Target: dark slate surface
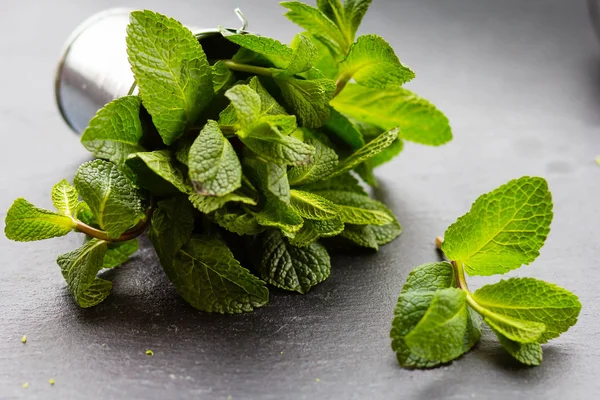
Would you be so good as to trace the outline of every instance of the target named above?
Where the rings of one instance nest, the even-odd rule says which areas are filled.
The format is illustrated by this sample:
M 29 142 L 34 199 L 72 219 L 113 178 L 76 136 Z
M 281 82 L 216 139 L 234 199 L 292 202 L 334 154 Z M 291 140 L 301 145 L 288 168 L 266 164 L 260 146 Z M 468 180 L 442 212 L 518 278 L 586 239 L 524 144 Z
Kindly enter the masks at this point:
M 147 243 L 135 259 L 109 275 L 116 285 L 108 301 L 91 310 L 77 309 L 68 293 L 54 258 L 80 244 L 77 235 L 31 244 L 12 243 L 0 236 L 0 399 L 409 399 L 517 399 L 600 398 L 599 335 L 598 201 L 600 169 L 593 160 L 600 151 L 600 46 L 591 32 L 584 1 L 377 0 L 365 21 L 361 31 L 380 33 L 392 43 L 401 59 L 415 69 L 418 78 L 409 86 L 438 105 L 451 119 L 456 139 L 440 149 L 409 144 L 399 159 L 378 171 L 383 185 L 377 193 L 398 215 L 405 229 L 403 236 L 376 254 L 335 255 L 331 278 L 305 296 L 274 293 L 270 305 L 252 314 L 231 317 L 199 313 L 184 303 L 168 283 Z M 521 368 L 505 354 L 488 331 L 475 350 L 450 365 L 429 371 L 409 371 L 399 368 L 389 347 L 388 333 L 395 299 L 411 267 L 437 258 L 432 241 L 479 195 L 515 177 L 528 174 L 546 176 L 554 195 L 555 213 L 552 231 L 540 258 L 532 265 L 510 275 L 532 275 L 573 289 L 585 305 L 578 324 L 561 338 L 544 347 L 544 365 L 537 368 Z M 0 133 L 3 145 L 0 160 L 0 210 L 7 210 L 14 198 L 23 196 L 40 205 L 50 206 L 49 188 L 63 177 L 72 178 L 77 166 L 88 157 L 59 115 L 53 102 L 53 72 L 62 42 L 80 21 L 96 11 L 123 4 L 116 0 L 43 1 L 4 1 L 0 7 Z M 250 29 L 288 41 L 296 31 L 273 1 L 256 0 L 130 1 L 128 6 L 154 8 L 196 26 L 238 25 L 231 10 L 239 4 L 250 20 Z M 493 279 L 470 279 L 475 288 Z M 24 333 L 30 338 L 25 346 L 19 340 Z M 143 355 L 147 348 L 154 350 L 154 358 Z M 48 385 L 48 378 L 57 379 L 54 388 Z

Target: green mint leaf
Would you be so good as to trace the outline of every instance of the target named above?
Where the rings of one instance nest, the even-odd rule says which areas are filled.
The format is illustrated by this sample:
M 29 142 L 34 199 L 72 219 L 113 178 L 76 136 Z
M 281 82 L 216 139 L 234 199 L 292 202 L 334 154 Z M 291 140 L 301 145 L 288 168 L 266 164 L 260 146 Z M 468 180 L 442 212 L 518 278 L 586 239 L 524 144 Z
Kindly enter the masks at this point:
M 71 217 L 47 210 L 36 207 L 23 198 L 17 198 L 8 211 L 5 220 L 5 234 L 8 239 L 23 242 L 41 240 L 63 236 L 72 231 L 77 226 Z
M 529 343 L 525 344 L 510 340 L 502 334 L 492 329 L 497 336 L 503 348 L 512 356 L 520 362 L 526 365 L 535 366 L 541 365 L 542 359 L 542 350 L 540 344 L 536 343 Z
M 315 148 L 315 152 L 310 163 L 293 167 L 287 172 L 288 180 L 291 185 L 300 185 L 307 184 L 321 180 L 325 176 L 329 175 L 334 170 L 338 163 L 338 157 L 335 151 L 318 140 L 313 138 L 306 138 L 305 143 Z
M 199 135 L 194 142 L 189 153 L 189 176 L 197 194 L 208 196 L 223 196 L 232 192 L 241 187 L 242 173 L 241 165 L 237 155 L 230 142 L 223 135 L 216 121 L 209 120 L 201 131 Z
M 326 249 L 318 243 L 313 243 L 306 247 L 296 247 L 292 245 L 277 231 L 270 230 L 261 236 L 262 252 L 262 258 L 258 269 L 260 275 L 266 282 L 282 289 L 294 291 L 304 294 L 317 284 L 325 280 L 330 275 L 330 260 Z
M 575 324 L 581 308 L 581 304 L 576 296 L 570 292 L 555 285 L 531 278 L 512 278 L 507 280 L 503 280 L 495 284 L 483 286 L 473 294 L 475 301 L 481 306 L 495 313 L 529 321 L 537 321 L 545 324 L 546 329 L 537 342 L 544 343 L 551 339 L 555 338 Z
M 178 21 L 150 11 L 133 11 L 130 16 L 130 23 L 127 28 L 127 51 L 144 106 L 152 116 L 152 120 L 165 144 L 171 145 L 183 134 L 184 130 L 195 123 L 203 109 L 211 102 L 213 95 L 213 86 L 211 69 L 203 50 L 196 37 Z
M 293 189 L 290 190 L 291 198 L 290 206 L 303 218 L 314 220 L 324 220 L 333 218 L 339 215 L 341 212 L 340 208 L 330 201 L 325 198 L 313 193 Z
M 226 90 L 235 83 L 235 78 L 234 74 L 230 71 L 222 60 L 218 60 L 212 67 L 212 75 L 213 87 L 215 94 L 220 94 Z
M 387 131 L 355 151 L 352 155 L 341 161 L 336 168 L 328 177 L 329 178 L 343 174 L 351 170 L 360 164 L 368 160 L 376 155 L 392 144 L 397 137 L 399 131 L 398 127 Z
M 256 200 L 240 191 L 229 193 L 220 197 L 204 196 L 196 194 L 192 194 L 189 196 L 189 200 L 193 205 L 197 209 L 203 213 L 208 214 L 219 209 L 228 203 L 232 202 L 236 202 L 249 205 L 257 205 Z
M 136 175 L 138 185 L 149 190 L 155 194 L 172 194 L 180 192 L 189 193 L 192 191 L 191 185 L 173 158 L 172 153 L 168 150 L 159 150 L 151 152 L 142 152 L 131 154 L 127 161 L 127 165 Z
M 433 292 L 438 289 L 453 288 L 457 288 L 457 280 L 452 265 L 448 262 L 436 262 L 434 263 L 428 263 L 415 267 L 408 275 L 407 280 L 402 289 L 401 293 L 420 291 Z
M 349 146 L 352 150 L 356 150 L 364 146 L 365 142 L 361 133 L 353 122 L 352 122 L 345 116 L 333 108 L 331 108 L 329 118 L 325 126 L 326 129 L 345 144 Z
M 242 142 L 251 150 L 266 160 L 279 164 L 292 165 L 299 165 L 308 164 L 315 152 L 314 147 L 299 140 L 294 137 L 284 135 L 270 125 L 264 123 L 259 125 L 250 132 L 249 136 L 241 138 Z
M 266 37 L 249 34 L 235 34 L 225 29 L 221 29 L 221 34 L 228 40 L 239 45 L 243 48 L 260 55 L 278 68 L 285 69 L 289 64 L 293 56 L 293 50 L 286 45 L 274 39 Z M 237 62 L 253 61 L 247 58 L 247 53 L 243 52 L 235 55 L 233 60 Z
M 377 35 L 363 35 L 351 46 L 348 54 L 344 60 L 340 63 L 340 72 L 345 79 L 353 78 L 358 84 L 373 88 L 383 89 L 389 87 L 398 87 L 414 78 L 415 74 L 411 69 L 403 65 L 395 54 L 393 49 L 384 39 Z
M 379 248 L 375 234 L 371 229 L 367 229 L 371 225 L 361 225 L 345 224 L 345 228 L 339 235 L 349 240 L 355 244 L 359 246 L 372 249 L 377 251 Z
M 126 262 L 139 248 L 139 242 L 137 238 L 135 239 L 123 242 L 119 242 L 113 243 L 108 245 L 108 249 L 104 257 L 103 262 L 102 268 L 113 268 L 118 266 Z
M 356 84 L 348 84 L 331 102 L 332 106 L 339 111 L 355 119 L 375 125 L 383 129 L 389 129 L 400 126 L 399 138 L 427 145 L 439 146 L 446 143 L 452 139 L 451 129 L 447 118 L 428 101 L 403 88 L 397 88 L 375 89 Z
M 485 323 L 493 330 L 498 332 L 505 336 L 509 339 L 521 343 L 537 343 L 543 334 L 546 328 L 545 324 L 540 322 L 529 321 L 511 317 L 507 315 L 498 314 L 488 310 L 484 310 L 483 314 Z
M 233 314 L 251 311 L 255 308 L 265 305 L 268 301 L 269 294 L 264 282 L 253 275 L 246 269 L 242 267 L 224 243 L 218 239 L 206 236 L 198 236 L 191 239 L 176 253 L 172 266 L 162 265 L 169 279 L 183 298 L 194 307 L 202 311 Z
M 96 239 L 89 240 L 80 248 L 68 253 L 62 255 L 58 257 L 57 262 L 68 285 L 69 289 L 79 306 L 83 308 L 93 307 L 103 301 L 109 294 L 113 284 L 109 281 L 95 277 L 103 267 L 103 262 L 105 254 L 107 250 L 107 242 Z
M 80 221 L 88 225 L 93 226 L 99 226 L 96 218 L 89 207 L 85 202 L 81 201 L 78 206 L 75 214 L 75 218 Z
M 262 232 L 266 229 L 258 223 L 254 215 L 247 212 L 239 211 L 228 211 L 224 209 L 219 209 L 213 215 L 213 221 L 223 228 L 231 232 L 236 233 L 239 235 L 255 235 Z
M 468 213 L 461 217 L 447 229 L 442 249 L 449 259 L 464 262 L 466 271 L 471 275 L 485 275 L 502 274 L 510 270 L 518 268 L 535 260 L 550 230 L 550 224 L 553 216 L 551 194 L 544 179 L 535 177 L 523 177 L 511 181 L 489 193 L 483 195 L 476 200 Z
M 304 247 L 309 245 L 322 237 L 329 237 L 339 235 L 344 229 L 344 224 L 340 216 L 324 220 L 312 220 L 308 219 L 304 221 L 302 228 L 293 236 L 295 237 L 289 239 L 290 244 L 299 247 Z
M 336 88 L 335 81 L 326 78 L 306 80 L 291 78 L 281 78 L 275 77 L 275 81 L 278 86 L 285 101 L 294 112 L 300 122 L 304 127 L 311 128 L 317 128 L 323 126 L 328 120 L 330 111 L 329 102 L 333 97 Z
M 265 163 L 255 159 L 249 158 L 244 158 L 244 165 L 249 177 L 253 178 L 255 183 L 267 197 L 273 197 L 288 205 L 290 201 L 290 188 L 287 175 L 287 169 L 283 166 L 270 162 Z
M 261 116 L 262 106 L 261 97 L 249 85 L 237 85 L 226 91 L 225 95 L 231 102 L 231 104 L 235 110 L 238 123 L 244 128 L 243 133 L 237 134 L 241 137 L 245 137 L 248 133 L 256 124 Z
M 358 193 L 366 196 L 367 194 L 357 179 L 349 173 L 345 173 L 335 177 L 336 178 L 325 179 L 298 187 L 298 189 L 314 192 L 334 190 L 335 191 L 348 191 Z
M 468 309 L 465 292 L 456 288 L 448 288 L 435 291 L 428 309 L 422 318 L 411 331 L 404 336 L 404 342 L 413 354 L 428 360 L 435 360 L 442 363 L 450 361 L 458 357 L 464 353 L 464 338 L 466 334 L 468 315 Z
M 373 157 L 358 165 L 354 170 L 367 184 L 374 187 L 378 187 L 378 182 L 374 175 L 373 170 L 378 166 L 390 161 L 400 153 L 403 148 L 403 142 L 397 137 L 389 146 Z
M 304 221 L 300 215 L 290 206 L 276 199 L 269 199 L 260 211 L 254 214 L 257 222 L 262 226 L 280 229 L 285 236 L 292 237 L 302 228 Z
M 381 203 L 366 196 L 354 192 L 336 191 L 322 191 L 317 194 L 335 203 L 340 210 L 340 215 L 345 223 L 359 225 L 383 225 L 391 223 L 395 220 L 390 215 L 389 213 L 381 209 L 386 206 Z
M 339 0 L 317 0 L 317 5 L 319 9 L 339 27 L 342 32 L 344 32 L 350 42 L 353 41 L 357 30 L 372 0 L 345 0 L 343 7 Z
M 91 120 L 81 136 L 81 142 L 85 148 L 99 158 L 111 161 L 122 167 L 129 154 L 144 151 L 139 142 L 143 135 L 142 124 L 139 117 L 141 102 L 139 96 L 125 96 L 112 101 L 99 110 Z
M 100 159 L 82 164 L 79 168 L 74 179 L 74 184 L 82 199 L 87 203 L 97 220 L 100 227 L 105 230 L 110 238 L 117 238 L 124 232 L 138 223 L 145 215 L 140 195 L 132 183 L 119 169 L 115 164 Z
M 337 55 L 341 55 L 345 54 L 351 42 L 344 35 L 331 19 L 330 19 L 322 12 L 316 8 L 307 5 L 297 1 L 288 1 L 279 3 L 289 10 L 285 15 L 290 20 L 303 28 L 329 48 Z
M 152 216 L 148 236 L 160 260 L 162 266 L 169 269 L 173 268 L 173 260 L 175 255 L 190 238 L 194 227 L 194 211 L 188 200 L 185 197 L 181 196 L 159 202 Z
M 288 76 L 292 76 L 309 70 L 313 65 L 317 55 L 317 50 L 310 39 L 310 38 L 302 34 L 298 34 L 294 39 L 291 46 L 293 50 L 293 53 L 289 64 L 283 73 Z
M 251 88 L 259 95 L 261 103 L 261 115 L 287 115 L 287 113 L 283 107 L 278 103 L 264 87 L 261 83 L 258 77 L 254 76 L 247 85 Z
M 71 216 L 75 214 L 80 202 L 79 201 L 79 195 L 76 189 L 68 181 L 63 179 L 52 188 L 51 196 L 54 207 L 62 214 L 67 216 Z
M 326 78 L 335 80 L 339 77 L 338 59 L 342 56 L 337 54 L 335 50 L 331 49 L 313 35 L 304 31 L 303 35 L 309 38 L 316 49 L 317 55 L 314 61 L 314 69 L 309 71 L 317 70 Z

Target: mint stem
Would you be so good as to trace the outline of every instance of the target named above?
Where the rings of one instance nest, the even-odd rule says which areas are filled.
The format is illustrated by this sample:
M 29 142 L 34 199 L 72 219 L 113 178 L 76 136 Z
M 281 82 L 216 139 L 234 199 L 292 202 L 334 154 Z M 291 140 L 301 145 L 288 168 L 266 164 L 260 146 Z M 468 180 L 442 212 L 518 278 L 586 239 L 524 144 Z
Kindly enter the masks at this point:
M 463 263 L 452 260 L 451 262 L 457 281 L 457 286 L 466 293 L 466 299 L 468 304 L 474 309 L 481 314 L 486 312 L 475 300 L 472 296 L 472 294 L 469 289 L 466 280 Z M 438 235 L 435 240 L 436 247 L 441 251 L 444 238 Z
M 269 68 L 261 67 L 238 63 L 232 60 L 223 60 L 224 65 L 231 70 L 243 72 L 270 77 L 272 77 L 274 72 Z
M 336 81 L 336 90 L 334 96 L 334 97 L 338 95 L 344 88 L 351 78 L 351 76 L 346 74 L 341 74 Z

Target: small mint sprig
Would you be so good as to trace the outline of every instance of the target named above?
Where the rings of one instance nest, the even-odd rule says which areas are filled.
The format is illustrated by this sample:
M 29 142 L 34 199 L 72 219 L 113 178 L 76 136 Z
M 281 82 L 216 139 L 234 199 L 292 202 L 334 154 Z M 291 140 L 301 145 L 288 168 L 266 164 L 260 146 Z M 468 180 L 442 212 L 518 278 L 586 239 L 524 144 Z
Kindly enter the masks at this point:
M 416 267 L 409 275 L 399 297 L 391 330 L 392 345 L 401 366 L 409 368 L 428 368 L 454 360 L 471 349 L 480 338 L 482 321 L 496 334 L 502 346 L 516 359 L 525 365 L 540 365 L 542 361 L 542 350 L 540 345 L 560 335 L 576 323 L 581 307 L 577 297 L 570 292 L 553 284 L 531 278 L 512 278 L 482 287 L 474 292 L 469 291 L 464 272 L 470 275 L 487 275 L 502 274 L 534 261 L 548 234 L 553 214 L 551 196 L 545 179 L 534 177 L 523 177 L 511 181 L 495 190 L 478 198 L 468 213 L 461 217 L 446 230 L 445 239 L 437 237 L 436 244 L 450 261 L 426 264 Z

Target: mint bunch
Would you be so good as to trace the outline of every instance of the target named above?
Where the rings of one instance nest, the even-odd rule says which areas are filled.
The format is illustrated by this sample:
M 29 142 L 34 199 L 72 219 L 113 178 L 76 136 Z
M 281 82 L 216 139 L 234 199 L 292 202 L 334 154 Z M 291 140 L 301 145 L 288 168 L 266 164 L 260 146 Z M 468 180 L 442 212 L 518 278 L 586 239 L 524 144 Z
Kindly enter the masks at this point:
M 464 274 L 485 276 L 502 274 L 528 264 L 535 260 L 549 232 L 553 215 L 551 194 L 544 179 L 535 177 L 524 177 L 511 181 L 495 190 L 478 198 L 468 213 L 461 217 L 447 229 L 444 239 L 439 238 L 437 244 L 451 262 L 438 262 L 418 266 L 410 273 L 399 297 L 391 330 L 392 346 L 400 365 L 409 368 L 429 368 L 456 359 L 471 349 L 480 340 L 482 321 L 495 333 L 503 347 L 518 361 L 527 365 L 540 365 L 542 361 L 541 345 L 558 336 L 575 324 L 581 308 L 577 296 L 553 284 L 531 278 L 512 278 L 482 287 L 474 292 L 469 291 Z
M 139 93 L 116 99 L 98 111 L 81 137 L 82 144 L 98 159 L 81 165 L 72 184 L 63 180 L 53 188 L 52 199 L 57 211 L 42 210 L 23 199 L 17 199 L 6 215 L 6 237 L 20 242 L 63 236 L 73 231 L 85 234 L 84 246 L 58 257 L 58 264 L 77 303 L 82 307 L 95 306 L 109 295 L 112 283 L 97 276 L 101 270 L 122 265 L 139 247 L 137 237 L 146 231 L 166 274 L 183 298 L 199 310 L 223 313 L 247 312 L 268 303 L 268 285 L 304 294 L 330 275 L 330 258 L 321 239 L 336 236 L 346 243 L 374 249 L 393 240 L 402 230 L 395 216 L 384 204 L 369 197 L 355 175 L 371 185 L 377 185 L 373 170 L 401 152 L 404 140 L 436 146 L 452 139 L 447 119 L 427 101 L 401 87 L 415 74 L 399 61 L 390 45 L 377 35 L 354 36 L 371 0 L 320 0 L 317 9 L 298 2 L 283 2 L 288 17 L 307 31 L 295 37 L 290 46 L 270 38 L 222 29 L 221 34 L 234 50 L 224 58 L 210 58 L 194 34 L 171 18 L 149 11 L 133 11 L 127 31 L 127 51 Z

